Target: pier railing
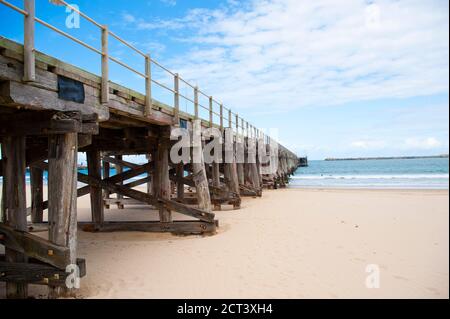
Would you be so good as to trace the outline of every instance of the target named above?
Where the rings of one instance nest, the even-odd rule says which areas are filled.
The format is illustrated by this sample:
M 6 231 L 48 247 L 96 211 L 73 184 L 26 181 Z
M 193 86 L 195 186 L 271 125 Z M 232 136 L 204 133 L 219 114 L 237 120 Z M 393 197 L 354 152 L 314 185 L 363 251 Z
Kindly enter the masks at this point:
M 24 81 L 35 81 L 35 22 L 40 24 L 101 56 L 101 102 L 106 105 L 109 100 L 109 66 L 111 61 L 127 69 L 145 80 L 145 97 L 144 116 L 150 117 L 153 110 L 152 103 L 152 84 L 170 92 L 173 96 L 173 108 L 174 122 L 179 124 L 180 98 L 194 104 L 194 118 L 199 119 L 199 108 L 208 111 L 209 118 L 204 120 L 208 122 L 210 127 L 217 125 L 221 128 L 232 128 L 236 134 L 243 136 L 264 139 L 266 144 L 272 141 L 270 137 L 215 99 L 181 77 L 178 73 L 173 72 L 151 57 L 150 53 L 145 53 L 132 44 L 111 31 L 108 26 L 99 23 L 75 7 L 62 0 L 50 0 L 55 4 L 64 6 L 75 12 L 99 29 L 101 33 L 101 50 L 94 47 L 41 19 L 36 16 L 35 0 L 25 0 L 23 9 L 5 0 L 0 0 L 0 3 L 19 13 L 24 16 Z M 139 55 L 145 62 L 145 71 L 142 72 L 123 62 L 109 53 L 109 40 L 112 37 Z M 152 70 L 155 66 L 173 78 L 173 88 L 152 77 Z M 192 90 L 193 98 L 180 92 L 180 81 Z M 208 100 L 208 105 L 204 105 L 198 102 L 200 94 Z M 219 123 L 214 123 L 215 116 L 219 119 Z

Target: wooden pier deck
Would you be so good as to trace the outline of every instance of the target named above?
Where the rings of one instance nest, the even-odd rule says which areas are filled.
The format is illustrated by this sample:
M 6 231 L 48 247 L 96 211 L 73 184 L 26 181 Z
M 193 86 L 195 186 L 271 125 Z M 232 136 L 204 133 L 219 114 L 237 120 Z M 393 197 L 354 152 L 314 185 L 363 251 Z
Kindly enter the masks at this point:
M 98 26 L 102 33 L 102 48 L 99 52 L 103 73 L 99 76 L 34 50 L 34 24 L 38 22 L 63 35 L 70 36 L 35 17 L 34 0 L 24 0 L 24 10 L 0 0 L 1 11 L 12 9 L 25 16 L 25 40 L 23 45 L 0 36 L 0 136 L 2 156 L 0 167 L 3 185 L 0 231 L 0 244 L 5 246 L 6 256 L 0 256 L 0 281 L 7 281 L 7 296 L 11 298 L 26 298 L 28 283 L 48 285 L 52 297 L 70 294 L 76 286 L 76 281 L 86 273 L 86 261 L 77 258 L 77 228 L 87 231 L 140 231 L 191 234 L 214 233 L 219 224 L 213 212 L 223 205 L 232 205 L 234 209 L 239 209 L 242 196 L 261 196 L 263 187 L 284 187 L 299 164 L 297 156 L 211 97 L 208 105 L 209 119 L 200 119 L 198 95 L 204 93 L 164 67 L 81 12 L 82 16 Z M 218 156 L 212 163 L 204 161 L 204 150 L 215 138 L 185 147 L 190 155 L 200 161 L 174 162 L 169 154 L 179 140 L 171 138 L 175 129 L 185 128 L 191 137 L 198 128 L 202 132 L 212 128 L 224 135 L 227 130 L 231 135 L 231 146 L 221 145 Z M 105 222 L 105 211 L 113 204 L 122 209 L 131 204 L 140 204 L 159 211 L 159 222 Z M 111 35 L 142 55 L 146 63 L 146 70 L 142 73 L 108 55 L 108 39 Z M 110 81 L 107 68 L 112 61 L 144 77 L 147 91 L 142 94 Z M 152 68 L 158 65 L 174 77 L 174 88 L 164 87 L 173 94 L 174 102 L 171 106 L 161 103 L 152 96 L 152 85 L 164 86 L 152 77 Z M 179 110 L 180 98 L 190 99 L 181 94 L 178 87 L 181 80 L 191 86 L 194 93 L 194 115 Z M 92 216 L 90 223 L 77 223 L 77 197 L 90 195 Z M 88 174 L 79 173 L 77 169 L 77 152 L 87 152 Z M 25 197 L 25 179 L 26 167 L 30 169 L 32 201 L 28 209 Z M 145 155 L 148 161 L 140 166 L 123 160 L 123 155 Z M 35 227 L 48 228 L 48 241 L 29 232 L 29 220 Z M 48 171 L 48 200 L 43 199 L 43 171 Z M 187 220 L 172 220 L 173 211 L 185 215 Z M 140 185 L 147 185 L 146 193 L 134 188 Z M 43 220 L 43 211 L 48 209 L 48 221 Z M 66 272 L 68 266 L 74 266 L 74 274 Z M 110 166 L 116 167 L 116 174 L 111 176 Z M 85 187 L 77 188 L 78 182 L 85 183 Z M 218 124 L 212 120 L 216 114 L 219 119 Z M 75 284 L 67 286 L 66 278 Z M 86 47 L 80 40 L 70 38 Z M 239 149 L 243 160 L 239 160 Z

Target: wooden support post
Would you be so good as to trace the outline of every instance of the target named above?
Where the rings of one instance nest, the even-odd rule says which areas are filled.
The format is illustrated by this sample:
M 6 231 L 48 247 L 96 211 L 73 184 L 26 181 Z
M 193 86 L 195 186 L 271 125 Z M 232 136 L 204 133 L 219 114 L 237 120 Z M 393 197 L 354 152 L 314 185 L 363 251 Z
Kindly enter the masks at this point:
M 69 258 L 70 264 L 77 265 L 77 163 L 78 141 L 77 133 L 66 133 L 68 134 L 52 135 L 49 138 L 49 173 L 48 205 L 49 233 L 49 239 L 53 244 L 69 248 Z M 91 193 L 96 195 L 91 202 L 95 202 L 97 211 L 94 213 L 97 215 L 95 221 L 103 221 L 103 206 L 101 194 L 101 189 L 95 188 L 91 188 Z M 72 296 L 74 292 L 73 287 L 49 287 L 49 297 L 52 298 L 67 295 Z M 91 171 L 97 177 L 101 176 L 100 167 L 100 156 L 97 151 L 93 154 L 88 154 L 88 165 L 97 170 Z
M 209 98 L 209 127 L 213 127 L 213 98 L 211 95 Z
M 201 140 L 200 136 L 194 136 L 193 141 L 192 152 L 192 156 L 193 160 L 192 163 L 193 179 L 195 184 L 198 203 L 200 209 L 208 212 L 212 211 L 211 205 L 211 201 L 207 177 L 206 173 Z M 201 132 L 201 125 L 200 121 L 194 121 L 194 132 Z
M 104 215 L 102 193 L 102 189 L 99 187 L 90 185 L 90 191 L 91 213 L 93 222 L 99 225 L 104 222 Z M 90 177 L 101 179 L 101 161 L 100 152 L 96 150 L 88 150 L 87 155 L 88 173 Z
M 104 26 L 102 30 L 102 55 L 101 72 L 102 76 L 101 83 L 101 103 L 106 104 L 109 102 L 109 60 L 108 45 L 108 41 L 109 31 L 107 26 Z
M 184 183 L 182 180 L 184 176 L 184 163 L 182 162 L 180 163 L 178 163 L 176 167 L 176 176 L 180 178 L 177 179 L 177 199 L 181 201 L 184 199 Z
M 170 199 L 171 189 L 170 179 L 169 174 L 169 146 L 167 141 L 160 139 L 158 143 L 158 148 L 156 152 L 155 161 L 155 177 L 153 185 L 154 185 L 154 196 L 157 198 Z M 160 222 L 172 222 L 172 216 L 171 211 L 162 205 L 161 204 L 159 208 Z
M 103 179 L 109 178 L 110 176 L 110 163 L 106 161 L 103 161 Z M 109 190 L 103 190 L 103 198 L 106 199 L 110 199 L 110 194 L 111 194 Z M 104 207 L 107 209 L 111 208 L 110 207 L 110 205 L 106 203 L 105 202 Z
M 152 170 L 153 169 L 149 168 L 147 174 L 148 179 L 149 177 L 149 181 L 147 183 L 147 194 L 152 194 L 152 177 L 151 179 Z M 152 161 L 151 154 L 147 154 L 146 156 L 148 164 L 149 163 Z
M 225 159 L 231 158 L 231 161 L 224 163 L 224 175 L 227 182 L 228 189 L 232 192 L 239 196 L 240 192 L 238 177 L 237 172 L 236 160 L 234 152 L 234 148 L 235 146 L 233 141 L 231 145 L 227 144 L 225 146 Z M 233 204 L 234 208 L 240 208 L 240 198 Z M 229 118 L 229 125 L 231 135 L 233 130 L 231 130 L 232 124 L 230 120 L 231 116 Z
M 174 120 L 174 125 L 177 126 L 180 124 L 179 117 L 179 77 L 178 73 L 174 75 L 174 117 L 173 122 Z
M 256 133 L 257 138 L 256 143 L 256 159 L 257 171 L 259 179 L 259 181 L 261 189 L 262 191 L 263 186 L 263 182 L 261 168 L 261 158 L 262 154 L 259 153 L 260 148 L 260 144 L 262 141 L 260 138 L 259 130 L 257 130 Z
M 7 195 L 6 201 L 7 221 L 10 227 L 20 231 L 27 231 L 26 202 L 25 174 L 26 164 L 26 149 L 24 136 L 5 137 L 3 143 L 4 157 L 5 182 L 3 186 Z M 28 287 L 26 283 L 12 283 L 8 282 L 6 285 L 6 296 L 13 299 L 24 298 L 28 297 Z M 27 258 L 24 254 L 5 247 L 6 262 L 27 262 Z
M 198 92 L 198 88 L 197 85 L 194 89 L 194 111 L 195 119 L 198 119 L 199 117 L 199 105 Z
M 24 76 L 23 78 L 25 82 L 35 81 L 35 0 L 25 0 L 24 6 L 25 10 L 28 14 L 24 19 Z
M 0 167 L 3 180 L 2 181 L 2 196 L 0 206 L 1 204 L 0 211 L 0 222 L 5 223 L 6 223 L 7 220 L 6 215 L 6 204 L 7 206 L 6 199 L 6 186 L 5 188 L 6 182 L 6 163 L 6 159 L 5 161 L 6 155 L 5 151 L 6 153 L 4 142 L 5 144 L 5 140 L 2 140 L 1 149 L 2 164 Z
M 213 162 L 212 165 L 212 174 L 213 186 L 216 187 L 220 187 L 220 164 L 216 162 Z
M 223 109 L 223 104 L 220 104 L 220 130 L 222 131 L 224 127 Z
M 147 118 L 151 115 L 152 111 L 152 90 L 151 86 L 152 82 L 151 67 L 151 58 L 149 53 L 145 58 L 145 67 L 146 73 L 145 86 L 146 90 L 145 103 L 145 107 L 144 114 Z
M 115 166 L 116 174 L 120 174 L 123 173 L 123 166 L 119 164 L 115 164 Z M 123 156 L 121 155 L 116 155 L 115 158 L 117 161 L 121 161 L 123 160 Z M 117 205 L 118 209 L 124 209 L 124 205 L 120 203 L 118 203 Z M 117 199 L 120 201 L 123 197 L 124 196 L 118 193 L 117 195 Z M 123 185 L 123 181 L 119 183 L 121 184 L 119 185 Z
M 30 172 L 31 194 L 31 219 L 32 223 L 43 223 L 43 170 L 39 168 L 35 167 L 30 167 Z

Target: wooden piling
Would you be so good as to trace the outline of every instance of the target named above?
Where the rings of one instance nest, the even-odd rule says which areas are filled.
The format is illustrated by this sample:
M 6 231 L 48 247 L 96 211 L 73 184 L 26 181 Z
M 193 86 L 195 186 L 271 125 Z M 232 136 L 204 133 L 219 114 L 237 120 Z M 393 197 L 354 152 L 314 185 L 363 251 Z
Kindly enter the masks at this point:
M 77 261 L 77 162 L 78 141 L 76 133 L 69 133 L 65 134 L 51 135 L 49 138 L 49 170 L 48 174 L 49 178 L 48 202 L 49 234 L 49 241 L 57 245 L 69 248 L 69 258 L 70 264 L 76 265 Z M 103 222 L 103 206 L 101 193 L 101 189 L 95 188 L 91 195 L 91 203 L 94 209 L 93 213 L 94 221 L 101 223 Z M 100 176 L 100 156 L 99 152 L 94 152 L 89 154 L 88 161 L 91 165 L 93 176 Z M 54 298 L 67 295 L 72 296 L 75 290 L 65 287 L 53 287 L 49 286 L 49 297 Z
M 177 164 L 176 168 L 177 184 L 177 199 L 182 202 L 184 198 L 184 185 L 183 181 L 184 173 L 184 163 L 182 162 Z
M 121 174 L 123 171 L 123 166 L 119 163 L 123 160 L 123 156 L 121 155 L 116 155 L 115 158 L 118 161 L 115 165 L 116 174 Z M 118 201 L 117 206 L 118 209 L 124 209 L 124 205 L 121 202 L 122 198 L 123 200 L 123 195 L 118 193 L 117 196 Z M 123 185 L 123 182 L 121 182 L 120 185 Z
M 20 231 L 27 231 L 26 204 L 26 190 L 25 185 L 26 153 L 25 136 L 20 136 L 8 137 L 4 138 L 3 148 L 5 152 L 4 165 L 4 187 L 7 195 L 6 199 L 7 223 L 10 227 Z M 7 298 L 16 299 L 22 299 L 28 297 L 28 285 L 25 283 L 18 283 L 6 282 L 6 294 Z M 27 262 L 27 257 L 23 254 L 11 249 L 6 246 L 5 249 L 6 262 Z
M 155 175 L 153 186 L 154 184 L 154 195 L 158 198 L 166 199 L 170 199 L 171 189 L 170 179 L 169 174 L 169 148 L 168 141 L 159 138 L 158 147 L 155 156 Z M 164 223 L 172 222 L 172 216 L 171 211 L 162 205 L 159 205 L 159 211 L 160 221 Z
M 103 161 L 103 179 L 109 178 L 110 176 L 110 163 L 106 161 Z M 103 198 L 106 200 L 110 199 L 110 194 L 112 193 L 108 190 L 103 190 Z M 105 203 L 104 206 L 107 209 L 111 208 L 109 207 L 111 206 L 107 203 Z
M 43 170 L 39 168 L 31 166 L 30 169 L 31 198 L 31 219 L 32 223 L 43 223 Z
M 193 178 L 196 189 L 197 200 L 199 208 L 205 211 L 210 212 L 212 211 L 210 194 L 208 185 L 208 181 L 206 173 L 201 140 L 196 142 L 194 138 L 194 142 L 192 148 L 192 155 L 193 160 L 192 164 Z M 196 122 L 193 126 L 200 130 L 199 125 L 201 124 Z
M 99 187 L 90 184 L 90 194 L 91 210 L 92 222 L 98 225 L 102 224 L 104 220 L 104 214 L 102 193 L 102 189 Z M 88 150 L 87 155 L 88 173 L 91 178 L 101 179 L 101 161 L 100 152 L 97 150 Z

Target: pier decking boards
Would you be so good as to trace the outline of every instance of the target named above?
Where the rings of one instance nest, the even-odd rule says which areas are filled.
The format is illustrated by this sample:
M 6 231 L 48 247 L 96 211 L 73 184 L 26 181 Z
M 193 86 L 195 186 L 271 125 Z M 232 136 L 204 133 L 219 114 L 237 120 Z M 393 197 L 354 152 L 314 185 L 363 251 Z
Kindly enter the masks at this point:
M 80 266 L 79 276 L 84 276 L 89 263 L 77 257 L 77 224 L 84 231 L 99 232 L 126 231 L 165 232 L 181 234 L 201 234 L 214 233 L 219 224 L 212 210 L 220 210 L 222 205 L 230 205 L 239 210 L 242 196 L 262 196 L 263 187 L 276 188 L 286 186 L 289 176 L 298 167 L 299 161 L 296 155 L 281 145 L 274 145 L 272 140 L 238 117 L 233 121 L 234 116 L 229 109 L 226 124 L 226 109 L 220 104 L 220 123 L 213 123 L 213 99 L 210 98 L 209 120 L 200 120 L 202 129 L 214 127 L 223 132 L 227 124 L 230 129 L 236 124 L 232 148 L 223 147 L 222 158 L 232 158 L 227 162 L 205 163 L 203 159 L 204 142 L 189 147 L 189 152 L 201 161 L 189 163 L 172 163 L 169 154 L 171 146 L 176 142 L 170 139 L 171 130 L 180 126 L 188 128 L 191 133 L 198 116 L 198 88 L 194 88 L 197 100 L 195 115 L 179 111 L 178 73 L 174 78 L 174 108 L 151 98 L 150 58 L 146 56 L 146 96 L 112 82 L 107 79 L 108 59 L 107 51 L 103 50 L 101 77 L 34 50 L 33 43 L 34 21 L 30 21 L 34 13 L 34 2 L 26 0 L 25 46 L 0 37 L 0 136 L 2 155 L 0 163 L 0 174 L 3 178 L 3 189 L 0 230 L 0 243 L 6 247 L 5 256 L 0 256 L 0 281 L 7 281 L 7 297 L 12 298 L 27 298 L 27 283 L 48 285 L 50 298 L 73 293 L 73 289 L 66 288 L 66 267 L 71 264 Z M 120 210 L 129 205 L 145 205 L 149 211 L 158 211 L 159 221 L 114 222 L 106 221 L 109 207 L 117 205 Z M 90 194 L 92 217 L 91 222 L 77 223 L 77 197 Z M 88 175 L 77 172 L 77 152 L 87 152 Z M 30 168 L 32 201 L 27 210 L 25 194 L 25 169 Z M 148 162 L 141 165 L 125 161 L 122 155 L 146 155 Z M 48 171 L 48 201 L 43 200 L 43 171 Z M 48 240 L 32 235 L 31 230 L 48 228 Z M 247 147 L 251 143 L 257 143 L 265 154 L 260 154 Z M 236 150 L 244 147 L 244 162 L 238 162 Z M 173 212 L 186 216 L 185 220 L 173 220 Z M 103 31 L 103 48 L 107 47 L 107 27 Z M 43 220 L 43 211 L 48 209 L 48 223 Z M 147 183 L 145 192 L 134 188 Z M 77 181 L 88 185 L 77 189 Z M 269 162 L 261 162 L 259 156 L 267 157 Z M 111 176 L 110 167 L 115 167 L 116 174 Z M 31 215 L 31 224 L 27 224 L 27 215 Z M 145 176 L 137 180 L 127 181 L 141 175 Z

